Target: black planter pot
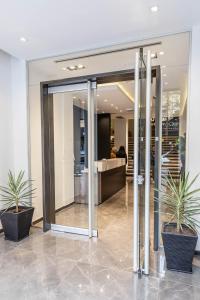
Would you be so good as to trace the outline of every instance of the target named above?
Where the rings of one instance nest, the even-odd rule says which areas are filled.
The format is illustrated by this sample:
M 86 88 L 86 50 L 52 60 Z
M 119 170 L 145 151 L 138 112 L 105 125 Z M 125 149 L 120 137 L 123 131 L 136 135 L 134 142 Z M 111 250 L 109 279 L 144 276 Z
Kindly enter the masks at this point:
M 166 260 L 167 265 L 167 269 L 175 271 L 188 273 L 192 273 L 192 263 L 196 246 L 198 237 L 196 236 L 198 235 L 186 235 L 180 234 L 173 232 L 167 232 L 167 228 L 171 227 L 175 228 L 177 224 L 173 223 L 169 223 L 171 224 L 164 224 L 162 235 L 163 242 Z
M 18 213 L 15 213 L 11 210 L 15 207 L 10 208 L 7 212 L 2 211 L 1 217 L 1 221 L 5 236 L 5 240 L 6 239 L 17 242 L 30 235 L 29 234 L 29 233 L 32 222 L 32 220 L 34 209 L 33 207 L 22 207 L 22 206 L 18 208 L 24 209 Z

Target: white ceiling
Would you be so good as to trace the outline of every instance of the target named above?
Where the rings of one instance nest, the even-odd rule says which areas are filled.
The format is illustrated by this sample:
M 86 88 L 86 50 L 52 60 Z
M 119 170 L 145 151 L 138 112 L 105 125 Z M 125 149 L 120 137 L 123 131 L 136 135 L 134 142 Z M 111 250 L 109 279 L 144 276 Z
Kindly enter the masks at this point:
M 38 58 L 47 57 L 96 48 L 149 38 L 166 34 L 190 30 L 192 26 L 200 21 L 200 0 L 91 0 L 22 0 L 0 0 L 0 48 L 5 51 L 17 57 L 24 58 L 29 60 Z M 156 4 L 160 7 L 157 13 L 150 12 L 150 7 Z M 19 41 L 19 37 L 25 37 L 28 41 L 24 43 Z

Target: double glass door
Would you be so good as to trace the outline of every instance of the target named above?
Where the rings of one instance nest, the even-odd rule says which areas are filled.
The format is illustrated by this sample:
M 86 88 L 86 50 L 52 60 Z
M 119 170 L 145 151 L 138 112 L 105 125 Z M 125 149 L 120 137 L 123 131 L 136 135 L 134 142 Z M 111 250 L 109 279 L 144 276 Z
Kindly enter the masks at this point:
M 43 150 L 48 155 L 44 155 L 45 175 L 45 186 L 47 191 L 44 196 L 48 204 L 45 209 L 45 223 L 49 229 L 85 235 L 90 237 L 97 236 L 97 226 L 96 207 L 98 203 L 98 196 L 99 192 L 98 188 L 97 155 L 97 123 L 97 92 L 96 83 L 89 80 L 84 83 L 77 84 L 48 87 L 47 93 L 47 97 L 43 103 L 43 117 L 45 126 L 44 131 Z M 134 204 L 133 215 L 133 271 L 149 274 L 150 232 L 150 197 L 151 191 L 150 186 L 151 126 L 151 105 L 152 97 L 151 93 L 152 83 L 151 54 L 149 50 L 144 56 L 143 49 L 135 53 L 135 65 L 132 79 L 135 83 L 133 108 L 134 112 L 134 161 L 133 200 Z

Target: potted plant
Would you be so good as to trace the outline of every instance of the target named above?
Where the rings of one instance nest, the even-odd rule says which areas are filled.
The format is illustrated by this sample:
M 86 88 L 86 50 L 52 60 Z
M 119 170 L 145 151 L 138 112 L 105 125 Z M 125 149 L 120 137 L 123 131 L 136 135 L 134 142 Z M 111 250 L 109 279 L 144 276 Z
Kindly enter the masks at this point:
M 173 179 L 171 175 L 165 179 L 161 189 L 161 202 L 165 209 L 164 213 L 169 217 L 169 221 L 164 224 L 162 233 L 162 237 L 167 265 L 168 270 L 174 270 L 182 272 L 192 273 L 192 263 L 198 238 L 197 233 L 197 228 L 200 227 L 200 223 L 197 219 L 197 217 L 200 213 L 200 199 L 197 195 L 200 189 L 191 189 L 198 176 L 196 176 L 193 180 L 189 181 L 189 173 L 183 175 L 179 181 Z
M 24 180 L 24 171 L 20 171 L 17 177 L 9 170 L 8 177 L 8 182 L 7 186 L 0 186 L 0 195 L 1 199 L 0 199 L 3 203 L 3 209 L 0 213 L 0 217 L 5 236 L 5 240 L 6 239 L 13 241 L 18 241 L 24 238 L 29 235 L 30 227 L 31 227 L 34 208 L 30 206 L 30 198 L 33 194 L 35 189 L 32 188 L 32 180 Z

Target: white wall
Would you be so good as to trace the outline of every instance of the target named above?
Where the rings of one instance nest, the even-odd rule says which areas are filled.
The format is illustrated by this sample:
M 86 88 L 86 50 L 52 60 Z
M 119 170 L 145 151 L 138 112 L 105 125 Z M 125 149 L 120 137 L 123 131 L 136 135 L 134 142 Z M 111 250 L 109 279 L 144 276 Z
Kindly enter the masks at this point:
M 126 147 L 126 119 L 123 119 L 117 118 L 113 120 L 114 122 L 114 143 L 117 148 L 118 150 L 120 146 L 122 146 Z
M 29 120 L 30 126 L 29 124 L 30 130 L 30 161 L 31 177 L 34 181 L 34 186 L 36 190 L 35 198 L 33 198 L 33 205 L 35 209 L 33 220 L 37 220 L 43 216 L 43 201 L 42 178 L 42 156 L 41 133 L 41 119 L 40 96 L 40 83 L 33 85 L 29 86 Z
M 186 165 L 187 163 L 187 168 L 190 172 L 191 178 L 199 173 L 200 173 L 200 129 L 199 131 L 200 125 L 200 25 L 193 27 L 192 34 L 192 47 L 191 54 L 190 77 L 190 82 L 188 110 L 188 116 L 187 129 L 188 127 L 187 136 L 187 160 Z M 196 183 L 196 187 L 200 188 L 200 177 Z M 200 251 L 200 235 L 198 243 L 197 248 Z M 200 215 L 199 220 L 200 222 Z
M 20 170 L 24 170 L 26 176 L 29 176 L 29 163 L 28 159 L 29 155 L 28 138 L 29 131 L 28 124 L 28 118 L 27 95 L 27 66 L 25 61 L 17 59 L 12 56 L 11 63 L 11 69 L 12 91 L 12 110 L 13 132 L 13 140 L 14 162 L 14 168 L 16 173 Z
M 28 145 L 27 116 L 27 96 L 26 94 L 27 90 L 26 85 L 27 81 L 26 74 L 26 65 L 25 61 L 17 59 L 2 51 L 0 51 L 0 139 L 1 143 L 0 150 L 0 184 L 7 184 L 7 176 L 9 169 L 16 173 L 21 169 L 26 171 L 26 176 L 28 176 L 28 150 L 27 143 Z
M 74 148 L 73 115 L 73 101 L 72 97 L 68 94 L 59 93 L 54 95 L 53 99 L 54 115 L 54 147 L 55 179 L 55 205 L 56 209 L 60 208 L 74 202 Z
M 55 190 L 56 208 L 59 208 L 68 204 L 74 201 L 74 180 L 73 173 L 74 175 L 73 137 L 73 102 L 69 102 L 68 95 L 60 94 L 56 94 L 54 97 L 54 110 L 55 124 L 54 131 L 55 171 Z M 40 95 L 40 82 L 29 85 L 29 105 L 30 127 L 30 149 L 31 177 L 34 181 L 34 186 L 37 188 L 35 197 L 33 200 L 33 206 L 35 207 L 35 211 L 33 220 L 37 220 L 43 216 L 43 200 L 42 177 L 42 154 L 41 131 L 41 118 Z
M 1 51 L 0 52 L 0 145 L 1 143 L 0 150 L 0 183 L 4 185 L 7 181 L 7 174 L 9 169 L 13 170 L 14 166 L 13 147 L 13 134 L 12 130 L 13 126 L 12 119 L 12 102 L 11 79 L 11 57 L 7 54 Z

